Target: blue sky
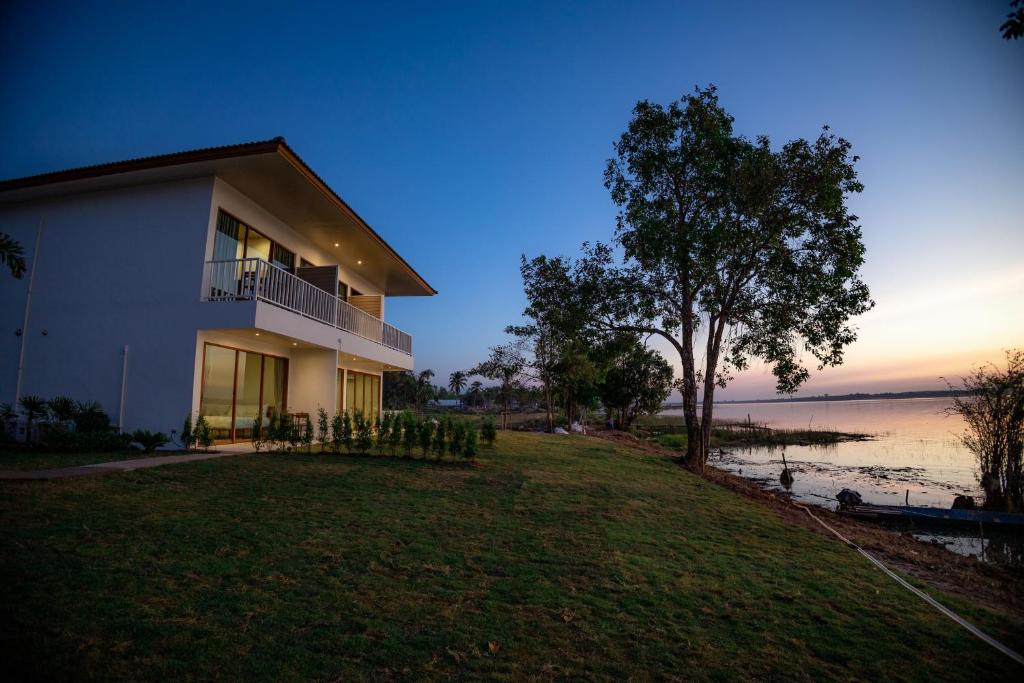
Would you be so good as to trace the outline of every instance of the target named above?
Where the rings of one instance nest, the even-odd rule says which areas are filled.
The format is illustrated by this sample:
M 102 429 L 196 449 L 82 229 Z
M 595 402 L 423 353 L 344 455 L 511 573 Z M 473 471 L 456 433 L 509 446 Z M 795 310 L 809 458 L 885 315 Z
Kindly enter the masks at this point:
M 1008 2 L 716 3 L 379 3 L 286 7 L 281 3 L 180 3 L 158 10 L 149 3 L 5 3 L 0 11 L 1 177 L 13 177 L 87 164 L 281 135 L 441 292 L 432 299 L 391 299 L 387 318 L 414 335 L 417 365 L 444 374 L 480 360 L 524 306 L 517 267 L 520 253 L 574 254 L 582 240 L 609 239 L 616 213 L 602 184 L 602 169 L 638 98 L 667 102 L 701 84 L 714 83 L 743 134 L 767 133 L 776 141 L 816 135 L 824 122 L 854 143 L 866 192 L 852 203 L 863 225 L 869 260 L 864 273 L 879 306 L 861 321 L 862 334 L 845 368 L 816 375 L 807 391 L 923 388 L 1024 340 L 1024 139 L 1024 41 L 1006 42 L 998 34 Z M 772 382 L 763 368 L 754 367 L 724 394 L 728 397 L 771 395 Z

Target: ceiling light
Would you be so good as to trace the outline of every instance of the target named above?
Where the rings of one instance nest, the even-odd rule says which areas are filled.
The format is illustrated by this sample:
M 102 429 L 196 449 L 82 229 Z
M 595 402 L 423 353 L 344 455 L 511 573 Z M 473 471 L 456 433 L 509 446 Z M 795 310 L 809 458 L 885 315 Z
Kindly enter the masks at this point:
M 292 342 L 292 346 L 297 346 L 297 342 Z
M 357 260 L 357 263 L 358 265 L 362 265 L 362 261 L 361 260 Z
M 341 245 L 337 242 L 335 242 L 334 245 L 334 247 L 338 247 Z
M 260 336 L 260 334 L 261 333 L 257 332 L 256 331 L 255 336 Z

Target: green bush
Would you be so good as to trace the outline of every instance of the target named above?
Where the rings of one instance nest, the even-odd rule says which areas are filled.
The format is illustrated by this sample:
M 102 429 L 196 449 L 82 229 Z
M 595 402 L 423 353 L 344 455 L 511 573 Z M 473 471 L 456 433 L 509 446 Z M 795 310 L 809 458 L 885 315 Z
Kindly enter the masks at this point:
M 343 443 L 343 428 L 344 430 L 343 420 L 341 414 L 336 413 L 332 419 L 331 432 L 331 451 L 336 454 L 340 453 Z
M 204 416 L 200 413 L 197 418 L 195 427 L 196 441 L 200 447 L 207 451 L 213 445 L 214 441 L 211 430 Z
M 408 458 L 412 456 L 412 452 L 416 444 L 417 436 L 417 419 L 411 412 L 404 412 L 402 418 L 402 434 L 404 453 L 404 457 Z
M 324 408 L 320 407 L 318 409 L 317 432 L 317 439 L 321 446 L 321 450 L 324 451 L 328 449 L 329 435 L 329 430 L 328 415 Z
M 434 431 L 433 444 L 433 451 L 439 460 L 444 454 L 446 450 L 447 437 L 446 428 L 446 422 L 442 418 L 437 424 Z
M 107 431 L 73 432 L 66 431 L 54 433 L 48 441 L 48 446 L 56 450 L 73 452 L 99 453 L 124 451 L 129 448 L 132 438 L 131 434 L 123 434 L 108 430 Z
M 348 454 L 351 455 L 355 444 L 354 437 L 352 416 L 349 411 L 345 411 L 342 417 L 342 424 L 341 441 Z
M 497 431 L 495 422 L 493 417 L 488 416 L 483 419 L 481 430 L 481 434 L 484 441 L 488 446 L 493 446 L 497 436 Z
M 408 428 L 407 413 L 393 415 L 391 429 L 388 435 L 388 442 L 390 446 L 392 456 L 397 455 L 397 450 L 401 443 L 404 435 Z
M 424 419 L 419 423 L 417 428 L 419 444 L 424 458 L 428 457 L 432 445 L 434 426 L 432 422 L 428 419 Z
M 155 451 L 158 448 L 168 443 L 170 439 L 167 435 L 161 432 L 151 432 L 147 430 L 136 430 L 130 435 L 131 441 L 139 444 L 143 447 L 143 451 L 147 453 Z
M 478 436 L 476 428 L 471 424 L 466 426 L 464 447 L 463 448 L 463 455 L 467 460 L 474 461 L 478 453 Z
M 370 421 L 366 419 L 362 411 L 356 411 L 355 416 L 356 442 L 356 449 L 361 454 L 366 454 L 372 447 L 373 442 L 372 425 Z
M 448 446 L 449 453 L 453 456 L 457 458 L 462 455 L 465 433 L 465 425 L 460 421 L 453 424 L 449 422 L 450 428 L 450 440 Z
M 190 450 L 193 448 L 195 441 L 195 437 L 193 429 L 191 414 L 186 416 L 183 425 L 181 435 L 181 441 L 182 447 L 186 450 Z
M 65 422 L 73 420 L 77 412 L 77 404 L 71 398 L 64 396 L 58 396 L 47 402 L 49 410 L 53 417 L 58 421 Z
M 390 431 L 392 430 L 392 417 L 389 413 L 385 413 L 377 416 L 376 423 L 377 428 L 376 439 L 376 446 L 381 455 L 386 454 L 386 449 L 389 442 Z
M 307 413 L 304 423 L 301 429 L 300 440 L 307 453 L 311 453 L 312 446 L 314 439 L 314 428 L 311 420 Z M 295 429 L 299 429 L 298 424 Z
M 257 416 L 253 420 L 251 431 L 251 443 L 254 449 L 258 454 L 266 444 L 264 437 L 266 430 L 263 428 L 261 416 Z
M 104 431 L 109 430 L 111 421 L 99 403 L 94 402 L 78 402 L 76 405 L 76 412 L 73 419 L 75 423 L 77 432 Z

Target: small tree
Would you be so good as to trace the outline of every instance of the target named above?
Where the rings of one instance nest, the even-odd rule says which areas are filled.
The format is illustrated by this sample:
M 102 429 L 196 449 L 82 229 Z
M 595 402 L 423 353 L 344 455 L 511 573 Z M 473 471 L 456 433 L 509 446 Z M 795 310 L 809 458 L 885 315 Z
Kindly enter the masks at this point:
M 346 450 L 347 454 L 351 455 L 355 444 L 354 438 L 353 423 L 352 417 L 349 411 L 344 411 L 342 418 L 341 442 Z
M 165 434 L 161 432 L 151 432 L 147 430 L 136 430 L 131 435 L 131 440 L 136 443 L 142 446 L 144 452 L 149 453 L 164 445 L 170 441 L 169 437 Z
M 424 459 L 428 458 L 433 439 L 434 424 L 428 419 L 424 419 L 418 426 L 417 432 L 418 440 Z
M 55 420 L 62 422 L 73 420 L 77 410 L 76 402 L 67 396 L 59 396 L 47 401 L 49 411 Z
M 321 446 L 321 451 L 326 451 L 329 447 L 329 441 L 330 437 L 329 428 L 329 420 L 327 412 L 323 407 L 318 407 L 317 434 L 317 439 Z
M 497 435 L 497 431 L 494 419 L 488 415 L 483 421 L 481 430 L 484 442 L 489 446 L 493 446 Z
M 385 413 L 377 418 L 377 441 L 376 446 L 381 455 L 386 455 L 386 451 L 390 441 L 390 433 L 394 425 L 397 420 L 393 420 L 391 414 Z
M 288 451 L 293 452 L 297 450 L 302 440 L 302 430 L 297 418 L 293 413 L 283 423 L 285 427 L 285 434 L 288 444 Z
M 416 444 L 417 428 L 417 418 L 413 413 L 405 412 L 401 421 L 402 425 L 402 441 L 404 449 L 404 457 L 408 458 L 412 456 L 412 452 Z
M 47 402 L 39 396 L 31 395 L 23 395 L 19 400 L 19 404 L 26 417 L 26 442 L 31 443 L 33 422 L 38 418 L 44 417 L 47 413 Z
M 310 417 L 306 415 L 304 424 L 301 435 L 301 443 L 305 448 L 307 453 L 311 453 L 312 446 L 314 439 L 314 428 Z
M 956 397 L 950 410 L 962 416 L 967 425 L 967 432 L 962 438 L 964 445 L 976 455 L 980 484 L 985 492 L 987 509 L 1014 512 L 1024 511 L 1024 350 L 1007 351 L 1007 366 L 1004 371 L 994 365 L 979 367 L 963 379 L 964 394 Z
M 524 379 L 523 373 L 526 363 L 522 350 L 523 344 L 521 339 L 511 343 L 491 348 L 489 358 L 467 372 L 472 376 L 480 376 L 493 380 L 499 381 L 499 395 L 502 405 L 502 429 L 508 428 L 509 406 L 515 391 L 522 383 Z
M 367 454 L 372 447 L 373 443 L 372 423 L 366 418 L 362 411 L 356 411 L 355 416 L 356 442 L 356 449 L 361 454 Z
M 260 416 L 256 416 L 253 420 L 251 431 L 251 443 L 255 451 L 259 453 L 266 444 L 265 439 L 265 430 L 262 424 L 262 420 Z
M 440 420 L 437 425 L 434 431 L 433 450 L 438 459 L 442 458 L 446 450 L 447 440 L 446 424 L 444 420 Z
M 460 421 L 453 424 L 450 423 L 450 440 L 448 446 L 449 453 L 457 459 L 462 453 L 464 444 L 465 430 L 465 425 Z
M 183 448 L 187 451 L 192 449 L 195 443 L 195 435 L 193 431 L 193 426 L 191 414 L 188 414 L 184 420 L 181 432 L 181 443 Z
M 196 420 L 195 431 L 196 441 L 200 447 L 207 451 L 213 445 L 214 441 L 211 428 L 206 420 L 204 415 L 200 413 Z
M 338 454 L 340 453 L 343 443 L 343 420 L 341 414 L 336 413 L 332 419 L 331 432 L 331 449 L 333 453 Z
M 397 455 L 397 450 L 402 441 L 404 431 L 408 431 L 409 427 L 409 417 L 412 417 L 407 413 L 404 412 L 393 416 L 391 428 L 388 434 L 388 444 L 393 457 Z
M 465 427 L 465 437 L 463 451 L 463 455 L 467 460 L 474 461 L 478 453 L 478 436 L 476 428 L 471 423 Z

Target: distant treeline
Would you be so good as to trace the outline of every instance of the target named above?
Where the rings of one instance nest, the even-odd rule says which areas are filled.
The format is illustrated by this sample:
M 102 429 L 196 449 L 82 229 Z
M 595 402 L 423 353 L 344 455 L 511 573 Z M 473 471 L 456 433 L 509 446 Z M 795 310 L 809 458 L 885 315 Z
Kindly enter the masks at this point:
M 963 393 L 950 390 L 931 390 L 927 391 L 890 392 L 878 393 L 854 393 L 838 395 L 822 394 L 824 395 L 762 399 L 732 400 L 715 401 L 716 404 L 742 404 L 775 403 L 872 400 L 910 399 L 925 398 L 938 398 L 953 397 Z M 681 402 L 663 403 L 663 408 L 681 407 Z

